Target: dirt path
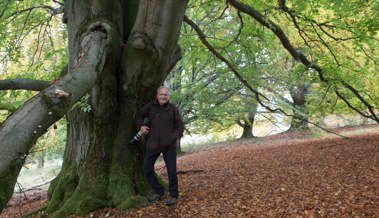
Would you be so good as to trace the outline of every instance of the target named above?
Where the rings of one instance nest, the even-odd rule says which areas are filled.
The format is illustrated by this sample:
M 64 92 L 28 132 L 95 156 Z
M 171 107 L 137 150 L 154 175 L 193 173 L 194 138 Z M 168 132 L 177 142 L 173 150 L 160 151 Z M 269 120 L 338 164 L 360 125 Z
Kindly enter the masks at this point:
M 112 209 L 103 209 L 82 217 L 192 217 L 196 218 L 205 217 L 331 217 L 379 217 L 379 130 L 363 135 L 355 135 L 348 139 L 332 138 L 300 140 L 293 136 L 277 142 L 275 138 L 268 138 L 261 142 L 241 141 L 233 142 L 232 146 L 220 145 L 214 145 L 212 149 L 191 153 L 178 158 L 178 169 L 189 173 L 179 174 L 179 183 L 181 194 L 178 204 L 172 207 L 166 207 L 163 202 L 158 202 L 143 208 L 124 211 L 120 211 Z M 0 217 L 15 217 L 16 207 L 9 207 Z M 159 173 L 165 178 L 165 170 L 162 164 L 158 164 Z M 25 207 L 36 207 L 44 200 L 30 203 Z M 28 209 L 20 209 L 24 212 Z

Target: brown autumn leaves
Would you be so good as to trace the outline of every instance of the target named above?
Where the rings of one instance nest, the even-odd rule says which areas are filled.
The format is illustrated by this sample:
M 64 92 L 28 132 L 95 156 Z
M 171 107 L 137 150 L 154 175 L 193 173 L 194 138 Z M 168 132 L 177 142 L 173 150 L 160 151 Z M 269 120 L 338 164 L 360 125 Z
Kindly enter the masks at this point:
M 302 133 L 296 134 L 284 134 L 262 139 L 253 139 L 213 145 L 204 150 L 187 154 L 178 158 L 178 170 L 184 172 L 178 175 L 181 194 L 177 205 L 170 207 L 165 206 L 163 201 L 151 204 L 142 208 L 123 211 L 107 208 L 99 210 L 87 215 L 71 217 L 153 217 L 192 217 L 196 218 L 205 217 L 331 217 L 379 217 L 379 126 L 375 126 L 375 130 L 370 133 L 357 135 L 347 139 L 339 138 L 314 138 L 302 139 Z M 22 213 L 38 208 L 44 202 L 44 198 L 19 206 L 8 207 L 0 217 L 17 217 Z M 159 174 L 166 178 L 165 169 L 162 163 L 157 163 Z

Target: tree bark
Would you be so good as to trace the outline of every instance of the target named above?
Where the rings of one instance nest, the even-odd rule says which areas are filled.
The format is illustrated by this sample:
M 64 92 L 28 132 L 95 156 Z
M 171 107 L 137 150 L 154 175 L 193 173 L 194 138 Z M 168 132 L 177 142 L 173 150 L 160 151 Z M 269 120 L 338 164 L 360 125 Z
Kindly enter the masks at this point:
M 244 123 L 246 124 L 242 126 L 243 128 L 243 132 L 240 138 L 242 139 L 244 138 L 248 138 L 253 137 L 253 132 L 252 134 L 253 129 L 251 124 L 247 123 Z
M 143 175 L 142 166 L 144 151 L 143 145 L 133 146 L 128 146 L 128 142 L 136 132 L 134 121 L 134 114 L 136 110 L 155 97 L 156 88 L 161 85 L 170 70 L 180 58 L 180 54 L 177 43 L 187 1 L 183 0 L 153 0 L 131 1 L 126 2 L 101 0 L 91 1 L 81 1 L 67 0 L 66 5 L 66 13 L 69 35 L 69 70 L 74 63 L 78 43 L 75 37 L 81 33 L 80 27 L 85 27 L 90 19 L 95 19 L 112 24 L 113 32 L 117 33 L 110 45 L 110 51 L 101 77 L 90 91 L 88 102 L 91 107 L 91 112 L 85 112 L 77 108 L 68 114 L 68 138 L 61 172 L 51 185 L 49 189 L 49 201 L 47 209 L 48 213 L 53 212 L 57 218 L 71 213 L 84 214 L 101 207 L 116 207 L 120 209 L 130 208 L 145 201 L 144 196 L 149 189 Z
M 15 90 L 19 89 L 35 91 L 40 91 L 48 87 L 51 84 L 47 81 L 39 80 L 23 79 L 21 78 L 18 78 L 14 79 L 0 80 L 0 90 Z
M 151 100 L 155 94 L 155 90 L 164 80 L 168 72 L 180 58 L 180 50 L 176 47 L 187 1 L 183 0 L 160 0 L 130 1 L 126 2 L 98 0 L 94 1 L 85 0 L 81 1 L 67 0 L 65 4 L 65 19 L 68 25 L 69 47 L 69 55 L 68 74 L 27 102 L 3 123 L 0 130 L 0 136 L 2 151 L 0 155 L 0 202 L 2 210 L 11 196 L 19 172 L 30 148 L 46 129 L 65 114 L 84 94 L 89 93 L 90 112 L 85 112 L 77 108 L 68 114 L 69 128 L 63 166 L 59 175 L 50 186 L 47 212 L 58 218 L 73 213 L 86 213 L 97 208 L 108 206 L 122 208 L 128 208 L 143 200 L 140 196 L 146 193 L 147 187 L 142 172 L 143 146 L 128 147 L 127 143 L 135 132 L 133 116 L 136 109 Z

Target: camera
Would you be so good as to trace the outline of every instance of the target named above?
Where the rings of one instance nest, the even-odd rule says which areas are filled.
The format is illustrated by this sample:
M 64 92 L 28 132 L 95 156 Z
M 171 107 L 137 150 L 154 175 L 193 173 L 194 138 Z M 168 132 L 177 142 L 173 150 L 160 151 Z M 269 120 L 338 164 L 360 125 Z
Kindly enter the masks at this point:
M 137 132 L 135 136 L 129 141 L 129 144 L 133 145 L 140 141 L 143 137 L 143 133 L 140 131 L 138 132 Z M 144 118 L 144 122 L 143 120 L 144 125 L 149 126 L 149 120 L 148 118 Z
M 143 135 L 141 131 L 140 131 L 138 132 L 137 132 L 135 136 L 129 141 L 129 144 L 133 144 L 131 145 L 135 144 L 140 141 Z

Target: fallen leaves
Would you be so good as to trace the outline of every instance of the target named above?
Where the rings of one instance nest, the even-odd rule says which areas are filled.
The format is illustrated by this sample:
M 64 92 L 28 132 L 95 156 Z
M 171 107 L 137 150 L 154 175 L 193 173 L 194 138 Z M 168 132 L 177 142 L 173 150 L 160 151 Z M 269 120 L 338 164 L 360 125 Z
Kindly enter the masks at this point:
M 368 135 L 354 136 L 348 140 L 342 139 L 328 139 L 308 140 L 299 142 L 288 140 L 285 144 L 273 145 L 268 142 L 260 144 L 242 144 L 232 147 L 208 150 L 185 155 L 178 159 L 178 170 L 191 173 L 179 174 L 180 197 L 177 205 L 170 207 L 165 206 L 163 202 L 157 202 L 143 208 L 120 211 L 108 208 L 96 211 L 92 213 L 94 217 L 121 217 L 184 217 L 226 217 L 230 218 L 237 217 L 379 217 L 379 133 Z M 159 174 L 166 178 L 165 170 L 161 162 L 157 167 Z M 81 217 L 91 217 L 87 215 Z

